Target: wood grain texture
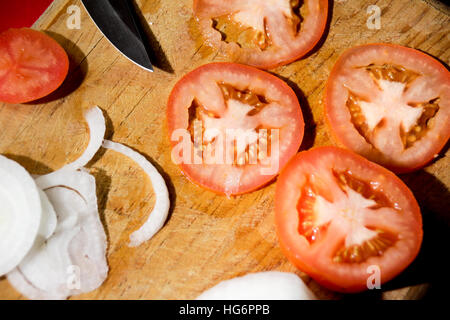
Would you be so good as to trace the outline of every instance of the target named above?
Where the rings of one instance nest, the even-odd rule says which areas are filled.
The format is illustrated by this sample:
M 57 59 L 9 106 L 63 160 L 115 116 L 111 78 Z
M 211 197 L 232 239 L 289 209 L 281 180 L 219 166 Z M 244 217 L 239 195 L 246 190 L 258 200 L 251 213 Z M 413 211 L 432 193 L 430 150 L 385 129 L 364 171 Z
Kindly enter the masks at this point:
M 450 177 L 448 149 L 428 167 L 415 173 L 401 176 L 415 194 L 423 210 L 425 235 L 424 246 L 416 262 L 399 277 L 379 290 L 351 296 L 344 296 L 324 289 L 288 262 L 279 249 L 275 232 L 273 207 L 274 183 L 258 191 L 231 199 L 213 194 L 189 182 L 171 160 L 165 120 L 166 101 L 175 82 L 190 70 L 208 62 L 226 60 L 204 46 L 192 30 L 192 0 L 137 0 L 151 33 L 150 38 L 158 57 L 155 73 L 148 73 L 131 63 L 113 48 L 91 21 L 78 0 L 56 0 L 36 24 L 35 28 L 46 32 L 60 43 L 70 55 L 71 63 L 68 79 L 58 91 L 35 104 L 17 105 L 0 104 L 0 152 L 24 165 L 33 174 L 43 174 L 59 168 L 77 157 L 87 145 L 89 134 L 82 115 L 84 109 L 97 104 L 108 117 L 107 137 L 132 147 L 147 156 L 163 173 L 171 193 L 172 207 L 170 217 L 164 228 L 150 241 L 137 248 L 127 247 L 129 234 L 143 223 L 154 202 L 152 186 L 140 168 L 124 157 L 112 151 L 101 152 L 90 164 L 91 171 L 96 176 L 100 213 L 109 239 L 108 256 L 110 271 L 107 280 L 99 289 L 73 299 L 193 299 L 204 290 L 223 280 L 251 272 L 274 270 L 297 272 L 320 299 L 356 298 L 417 299 L 439 288 L 436 266 L 439 258 L 435 249 L 440 243 L 435 231 L 444 229 L 448 232 L 448 219 Z M 344 50 L 355 45 L 377 42 L 391 42 L 423 50 L 448 64 L 450 59 L 450 18 L 445 9 L 421 0 L 336 0 L 332 5 L 332 13 L 327 31 L 319 46 L 304 59 L 270 71 L 287 81 L 298 95 L 307 124 L 303 150 L 313 146 L 334 144 L 324 120 L 322 100 L 325 82 L 333 65 Z M 382 9 L 381 30 L 370 30 L 366 27 L 367 7 L 374 4 Z M 81 7 L 81 29 L 69 30 L 66 25 L 68 7 L 73 4 Z M 0 281 L 0 299 L 23 299 L 3 277 Z

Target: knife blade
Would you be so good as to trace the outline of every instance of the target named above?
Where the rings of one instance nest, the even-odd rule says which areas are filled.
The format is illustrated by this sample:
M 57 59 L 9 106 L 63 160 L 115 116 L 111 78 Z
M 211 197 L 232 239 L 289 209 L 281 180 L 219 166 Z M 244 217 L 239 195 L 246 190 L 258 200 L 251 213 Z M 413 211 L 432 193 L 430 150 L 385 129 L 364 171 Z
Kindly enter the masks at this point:
M 146 37 L 142 27 L 138 18 L 131 0 L 82 0 L 83 5 L 91 18 L 102 33 L 117 50 L 134 63 L 148 71 L 153 72 L 153 67 L 150 59 L 150 55 L 148 45 L 143 41 Z

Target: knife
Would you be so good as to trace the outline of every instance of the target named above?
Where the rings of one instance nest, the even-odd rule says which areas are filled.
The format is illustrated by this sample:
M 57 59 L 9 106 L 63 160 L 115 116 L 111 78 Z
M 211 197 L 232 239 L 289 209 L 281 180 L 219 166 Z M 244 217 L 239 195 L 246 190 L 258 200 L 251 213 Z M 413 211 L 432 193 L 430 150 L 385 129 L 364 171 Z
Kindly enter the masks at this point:
M 146 35 L 142 27 L 132 2 L 132 0 L 82 0 L 83 5 L 91 18 L 99 29 L 103 34 L 117 50 L 134 63 L 148 71 L 153 72 L 153 67 L 150 58 L 150 49 L 147 42 L 142 39 L 146 39 Z

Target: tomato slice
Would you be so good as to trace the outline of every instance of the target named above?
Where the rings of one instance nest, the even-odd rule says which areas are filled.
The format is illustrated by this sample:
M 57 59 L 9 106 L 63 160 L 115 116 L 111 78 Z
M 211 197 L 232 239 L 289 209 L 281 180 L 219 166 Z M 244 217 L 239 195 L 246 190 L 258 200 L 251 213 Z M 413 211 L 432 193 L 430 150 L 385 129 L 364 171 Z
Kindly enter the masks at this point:
M 184 76 L 174 87 L 169 98 L 167 114 L 169 133 L 173 145 L 172 160 L 181 166 L 184 173 L 194 182 L 206 188 L 221 194 L 234 195 L 245 193 L 256 189 L 272 180 L 291 157 L 296 154 L 303 138 L 304 124 L 302 113 L 297 97 L 290 87 L 280 79 L 268 73 L 248 66 L 231 63 L 211 63 L 200 67 Z
M 372 44 L 353 48 L 345 52 L 338 60 L 331 73 L 327 84 L 325 101 L 327 118 L 337 140 L 346 147 L 396 172 L 408 172 L 422 167 L 435 157 L 445 145 L 450 136 L 450 73 L 444 66 L 430 56 L 416 50 L 396 45 L 386 44 Z
M 64 80 L 68 72 L 69 63 L 67 54 L 61 46 L 53 39 L 41 32 L 26 28 L 19 29 L 9 29 L 0 34 L 0 101 L 11 103 L 22 103 L 35 100 L 45 96 L 52 92 L 60 86 Z
M 267 69 L 286 64 L 295 60 L 305 55 L 317 44 L 325 30 L 328 14 L 328 0 L 249 0 L 245 1 L 237 0 L 194 0 L 194 12 L 199 23 L 202 34 L 207 39 L 206 43 L 214 47 L 237 62 Z
M 282 171 L 277 182 L 275 200 L 276 228 L 282 250 L 291 262 L 324 286 L 333 290 L 345 292 L 356 292 L 366 290 L 372 266 L 379 268 L 380 282 L 383 283 L 395 277 L 413 261 L 420 249 L 422 238 L 422 220 L 419 207 L 412 193 L 402 181 L 390 171 L 350 151 L 334 147 L 320 147 L 297 154 Z

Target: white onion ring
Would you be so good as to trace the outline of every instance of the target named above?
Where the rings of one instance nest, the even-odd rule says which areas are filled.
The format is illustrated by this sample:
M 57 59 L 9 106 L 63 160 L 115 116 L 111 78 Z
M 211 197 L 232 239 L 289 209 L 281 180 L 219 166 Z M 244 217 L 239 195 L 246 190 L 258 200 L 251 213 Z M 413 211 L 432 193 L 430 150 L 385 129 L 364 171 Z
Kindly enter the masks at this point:
M 118 143 L 107 140 L 105 140 L 103 144 L 104 148 L 113 150 L 127 156 L 138 164 L 150 178 L 156 198 L 155 204 L 153 209 L 149 215 L 147 221 L 137 230 L 130 235 L 130 241 L 129 246 L 133 247 L 137 246 L 150 239 L 162 228 L 167 218 L 170 206 L 169 194 L 164 179 L 154 166 L 143 156 L 130 148 Z
M 39 231 L 42 214 L 42 206 L 37 186 L 30 174 L 21 166 L 16 162 L 0 155 L 0 258 L 0 276 L 7 273 L 16 267 L 27 254 L 32 247 Z
M 80 293 L 92 291 L 100 286 L 106 278 L 108 270 L 106 259 L 106 249 L 107 245 L 106 236 L 99 218 L 97 204 L 95 178 L 82 168 L 92 159 L 101 146 L 106 128 L 103 113 L 97 106 L 85 112 L 85 117 L 89 127 L 90 139 L 88 146 L 81 156 L 76 160 L 51 173 L 36 177 L 35 182 L 41 190 L 45 190 L 46 195 L 41 195 L 43 204 L 48 210 L 46 217 L 47 226 L 41 226 L 39 233 L 43 241 L 48 236 L 47 242 L 41 241 L 36 241 L 34 246 L 20 263 L 19 267 L 8 273 L 8 279 L 15 288 L 30 299 L 65 299 L 69 296 Z M 73 289 L 67 287 L 67 268 L 73 265 L 80 266 L 81 287 Z M 49 205 L 53 204 L 59 217 L 55 230 L 55 225 Z M 49 195 L 51 202 L 46 201 Z
M 14 270 L 7 274 L 7 278 L 9 282 L 16 290 L 29 299 L 38 300 L 60 300 L 64 298 L 55 294 L 47 293 L 35 287 L 30 283 L 19 269 L 15 268 Z
M 78 159 L 49 174 L 36 177 L 34 186 L 44 190 L 37 198 L 40 203 L 39 208 L 45 211 L 42 215 L 42 223 L 37 231 L 40 241 L 35 241 L 34 245 L 14 270 L 8 273 L 8 279 L 15 288 L 30 299 L 65 299 L 72 295 L 91 291 L 99 287 L 107 277 L 108 269 L 106 258 L 107 239 L 98 215 L 97 201 L 94 177 L 83 168 L 95 155 L 102 144 L 106 128 L 102 112 L 97 106 L 84 113 L 90 130 L 90 140 L 86 149 Z M 170 205 L 169 194 L 164 180 L 155 167 L 140 154 L 121 144 L 105 140 L 103 146 L 123 154 L 136 162 L 143 169 L 150 179 L 156 196 L 156 203 L 146 222 L 130 236 L 130 246 L 137 246 L 149 239 L 161 229 L 167 218 Z M 81 288 L 67 288 L 66 268 L 73 265 L 80 266 Z M 58 216 L 56 220 L 55 210 Z
M 8 274 L 8 279 L 13 286 L 24 295 L 31 299 L 65 299 L 72 295 L 89 292 L 99 287 L 107 277 L 108 269 L 106 258 L 107 239 L 98 215 L 97 200 L 95 186 L 95 177 L 84 171 L 70 171 L 64 170 L 55 175 L 46 178 L 47 187 L 45 191 L 58 214 L 58 225 L 52 236 L 38 247 L 32 249 L 16 269 Z M 68 288 L 67 283 L 69 278 L 68 269 L 72 266 L 78 266 L 80 273 L 80 288 Z
M 46 179 L 43 177 L 50 177 L 57 174 L 61 171 L 72 170 L 76 170 L 86 165 L 95 155 L 100 148 L 102 144 L 104 137 L 106 129 L 105 120 L 101 109 L 96 106 L 85 112 L 84 116 L 89 128 L 90 139 L 87 147 L 79 158 L 72 162 L 63 166 L 62 168 L 46 175 L 39 177 L 42 180 Z
M 224 281 L 207 290 L 197 297 L 197 300 L 313 300 L 317 299 L 310 289 L 304 283 L 298 276 L 292 273 L 288 273 L 275 271 L 254 273 Z
M 57 225 L 57 217 L 54 209 L 52 204 L 43 190 L 38 189 L 41 201 L 42 209 L 42 216 L 39 230 L 38 234 L 43 240 L 47 240 L 51 236 L 55 230 Z

